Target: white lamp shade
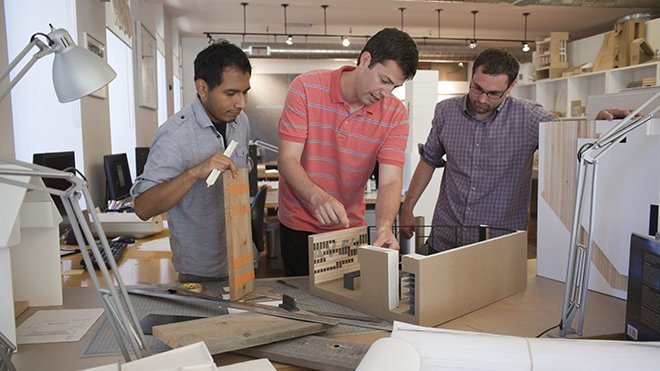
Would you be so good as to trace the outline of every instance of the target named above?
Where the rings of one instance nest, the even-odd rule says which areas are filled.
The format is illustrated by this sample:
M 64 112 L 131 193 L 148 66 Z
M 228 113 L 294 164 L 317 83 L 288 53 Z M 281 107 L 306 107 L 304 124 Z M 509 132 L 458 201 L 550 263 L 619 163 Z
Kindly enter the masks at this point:
M 66 30 L 62 29 L 53 30 L 48 36 L 52 41 L 51 47 L 54 51 L 53 72 L 53 84 L 59 101 L 63 103 L 69 102 L 90 94 L 106 85 L 116 77 L 116 73 L 103 59 L 89 51 L 80 47 L 75 44 Z

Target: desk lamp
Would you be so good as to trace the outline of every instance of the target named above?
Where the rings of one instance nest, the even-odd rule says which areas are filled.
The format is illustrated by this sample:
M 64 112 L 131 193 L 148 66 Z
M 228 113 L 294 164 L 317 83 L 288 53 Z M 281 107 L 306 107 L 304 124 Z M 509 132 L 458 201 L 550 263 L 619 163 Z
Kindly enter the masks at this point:
M 133 352 L 138 359 L 148 355 L 139 323 L 112 255 L 85 181 L 73 174 L 19 161 L 0 158 L 0 182 L 11 186 L 4 197 L 23 197 L 24 189 L 45 192 L 61 197 L 83 257 L 87 270 L 100 298 L 126 361 L 131 361 L 129 351 Z M 65 29 L 54 29 L 51 24 L 51 32 L 47 34 L 37 33 L 32 36 L 29 43 L 10 64 L 0 77 L 1 83 L 33 47 L 38 47 L 37 51 L 8 85 L 0 91 L 0 101 L 4 99 L 15 85 L 40 58 L 54 53 L 53 70 L 53 84 L 59 101 L 63 103 L 73 101 L 89 94 L 106 85 L 116 77 L 114 70 L 103 60 L 89 51 L 77 46 Z M 105 282 L 103 286 L 99 282 L 85 242 L 89 240 L 90 250 L 98 262 L 103 261 L 100 251 L 100 246 L 105 251 L 118 286 L 114 287 L 112 278 L 104 264 L 98 265 Z M 30 181 L 32 177 L 65 179 L 72 185 L 64 191 L 47 187 L 40 181 Z M 84 199 L 101 242 L 97 245 L 79 204 L 80 197 Z M 43 42 L 40 38 L 44 38 L 48 43 Z
M 597 187 L 598 164 L 602 156 L 618 144 L 630 133 L 652 119 L 654 115 L 660 108 L 660 101 L 648 114 L 639 116 L 640 112 L 660 98 L 660 90 L 597 140 L 582 147 L 578 153 L 579 164 L 577 177 L 576 194 L 566 279 L 565 294 L 562 309 L 562 316 L 559 335 L 563 337 L 572 334 L 582 336 L 592 250 L 594 223 L 596 212 L 595 204 Z M 588 223 L 584 228 L 586 243 L 581 243 L 579 237 L 585 212 L 588 206 Z M 572 327 L 576 314 L 578 318 L 577 328 Z M 588 183 L 590 183 L 590 189 L 586 189 Z

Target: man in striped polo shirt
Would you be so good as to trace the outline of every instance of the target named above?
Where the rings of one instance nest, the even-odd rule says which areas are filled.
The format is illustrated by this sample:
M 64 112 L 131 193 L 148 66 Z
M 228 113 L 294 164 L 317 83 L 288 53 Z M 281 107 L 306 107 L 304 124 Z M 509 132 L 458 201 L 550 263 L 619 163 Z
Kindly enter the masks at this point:
M 291 83 L 279 125 L 279 188 L 278 215 L 281 225 L 281 248 L 285 272 L 287 276 L 308 274 L 308 235 L 365 225 L 364 187 L 378 161 L 379 189 L 376 204 L 376 238 L 371 244 L 396 249 L 400 247 L 392 232 L 392 225 L 399 209 L 402 181 L 402 171 L 409 127 L 406 107 L 390 92 L 415 75 L 418 61 L 418 51 L 415 43 L 406 33 L 387 27 L 371 37 L 361 52 L 356 67 L 346 66 L 334 71 L 313 71 L 299 76 Z

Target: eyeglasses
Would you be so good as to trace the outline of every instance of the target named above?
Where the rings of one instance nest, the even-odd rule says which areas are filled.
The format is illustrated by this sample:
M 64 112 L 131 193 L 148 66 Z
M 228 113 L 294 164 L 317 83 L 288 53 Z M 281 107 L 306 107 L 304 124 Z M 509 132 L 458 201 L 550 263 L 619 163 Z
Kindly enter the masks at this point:
M 508 89 L 510 85 L 510 83 L 505 90 L 506 91 L 499 92 L 501 91 L 485 91 L 478 85 L 472 82 L 470 82 L 469 88 L 472 93 L 479 96 L 483 94 L 486 94 L 487 98 L 494 100 L 496 100 L 502 98 L 506 92 L 507 88 Z

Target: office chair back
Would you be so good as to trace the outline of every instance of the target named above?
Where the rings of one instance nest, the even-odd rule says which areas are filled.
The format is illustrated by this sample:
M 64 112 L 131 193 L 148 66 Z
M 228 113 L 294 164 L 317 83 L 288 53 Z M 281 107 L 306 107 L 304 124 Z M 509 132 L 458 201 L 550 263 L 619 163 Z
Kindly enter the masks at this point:
M 253 241 L 258 251 L 261 252 L 265 250 L 264 238 L 265 236 L 265 229 L 264 214 L 266 198 L 268 187 L 266 186 L 262 186 L 255 195 L 251 203 L 251 213 L 252 235 Z

